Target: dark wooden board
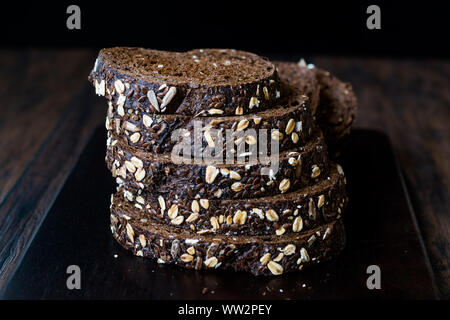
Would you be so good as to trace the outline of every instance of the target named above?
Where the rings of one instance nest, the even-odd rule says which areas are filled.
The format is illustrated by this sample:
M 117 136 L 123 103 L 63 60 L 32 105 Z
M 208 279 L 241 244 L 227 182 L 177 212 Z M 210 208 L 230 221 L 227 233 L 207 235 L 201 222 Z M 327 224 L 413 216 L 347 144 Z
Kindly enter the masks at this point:
M 104 122 L 105 106 L 103 99 L 92 94 L 92 89 L 86 78 L 96 54 L 90 50 L 76 49 L 67 51 L 55 49 L 41 50 L 31 49 L 29 50 L 0 50 L 0 223 L 0 294 L 16 268 L 74 166 L 96 128 Z
M 412 202 L 424 241 L 442 298 L 450 301 L 450 125 L 450 60 L 391 60 L 376 58 L 363 58 L 327 57 L 323 56 L 312 60 L 316 65 L 328 70 L 340 78 L 351 83 L 358 98 L 358 113 L 355 125 L 369 129 L 381 130 L 388 135 L 400 163 L 409 189 Z
M 350 136 L 342 153 L 342 163 L 347 175 L 350 204 L 344 216 L 348 240 L 348 245 L 342 255 L 337 259 L 301 273 L 285 275 L 281 277 L 254 277 L 246 273 L 185 271 L 173 266 L 160 266 L 150 260 L 132 256 L 118 245 L 112 237 L 109 228 L 109 195 L 114 189 L 114 182 L 104 164 L 105 132 L 100 128 L 90 142 L 50 211 L 16 272 L 4 291 L 3 298 L 10 299 L 244 299 L 368 299 L 433 299 L 437 297 L 433 276 L 402 177 L 387 137 L 378 131 L 355 130 Z M 81 267 L 82 290 L 68 290 L 66 286 L 66 267 L 74 264 Z M 382 290 L 368 290 L 366 286 L 366 268 L 374 263 L 381 268 Z M 206 286 L 211 291 L 204 295 L 201 290 Z

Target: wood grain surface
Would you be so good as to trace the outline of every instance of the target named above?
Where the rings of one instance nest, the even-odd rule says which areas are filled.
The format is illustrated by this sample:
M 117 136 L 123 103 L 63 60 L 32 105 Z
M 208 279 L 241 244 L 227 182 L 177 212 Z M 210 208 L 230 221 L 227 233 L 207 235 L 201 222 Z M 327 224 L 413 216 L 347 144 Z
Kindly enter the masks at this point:
M 93 65 L 96 52 L 81 49 L 61 50 L 0 50 L 0 252 L 0 288 L 11 276 L 24 254 L 75 162 L 95 128 L 104 121 L 105 102 L 94 96 L 93 91 L 87 84 L 87 76 Z M 330 71 L 344 80 L 352 83 L 359 100 L 358 127 L 380 129 L 390 137 L 406 179 L 412 198 L 412 203 L 442 298 L 450 298 L 450 272 L 449 268 L 450 246 L 450 214 L 449 210 L 450 180 L 450 62 L 437 60 L 410 60 L 316 57 L 311 62 Z M 298 57 L 289 57 L 292 61 Z
M 356 126 L 383 130 L 390 138 L 404 173 L 422 234 L 442 297 L 450 299 L 450 271 L 449 267 L 450 251 L 450 213 L 449 209 L 450 199 L 450 61 L 428 60 L 399 60 L 331 58 L 321 57 L 313 60 L 317 65 L 329 70 L 346 81 L 351 82 L 358 96 L 359 107 Z
M 2 114 L 0 120 L 0 224 L 0 289 L 4 285 L 14 271 L 35 234 L 92 132 L 100 123 L 103 116 L 103 110 L 95 105 L 95 99 L 87 85 L 86 77 L 94 56 L 92 52 L 82 51 L 7 51 L 0 54 L 1 67 L 0 74 L 2 81 L 0 99 Z

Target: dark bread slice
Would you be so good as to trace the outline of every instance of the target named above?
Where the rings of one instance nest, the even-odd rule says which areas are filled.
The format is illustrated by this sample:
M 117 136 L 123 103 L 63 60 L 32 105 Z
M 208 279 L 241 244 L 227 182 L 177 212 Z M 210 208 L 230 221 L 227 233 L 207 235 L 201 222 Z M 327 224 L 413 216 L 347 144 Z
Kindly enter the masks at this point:
M 180 115 L 148 113 L 141 109 L 137 109 L 130 113 L 116 107 L 109 103 L 108 114 L 106 121 L 106 128 L 115 132 L 117 137 L 126 141 L 129 145 L 148 152 L 161 153 L 170 153 L 175 145 L 187 137 L 183 134 L 180 138 L 171 140 L 176 129 L 188 132 L 192 147 L 192 155 L 194 152 L 194 139 L 202 142 L 201 146 L 202 151 L 207 148 L 213 151 L 217 142 L 217 131 L 221 132 L 224 151 L 228 149 L 225 141 L 227 129 L 237 130 L 240 126 L 245 126 L 245 130 L 255 130 L 257 135 L 261 129 L 268 130 L 268 135 L 273 130 L 278 130 L 284 135 L 279 142 L 279 151 L 285 151 L 305 144 L 309 139 L 315 124 L 310 112 L 308 98 L 290 87 L 292 93 L 282 99 L 276 108 L 263 111 L 250 115 L 222 117 L 197 117 Z M 198 137 L 193 136 L 195 125 L 204 129 L 202 136 Z M 267 148 L 270 153 L 271 141 L 270 137 L 267 141 Z M 257 143 L 256 138 L 247 143 Z M 247 144 L 243 138 L 242 143 Z
M 316 115 L 319 126 L 321 127 L 328 142 L 332 144 L 336 144 L 348 134 L 356 118 L 357 106 L 357 100 L 351 85 L 341 81 L 327 71 L 318 68 L 314 68 L 321 87 L 320 98 L 320 106 L 317 115 Z
M 329 176 L 323 178 L 312 186 L 285 194 L 253 199 L 233 200 L 200 199 L 190 200 L 177 197 L 169 199 L 166 194 L 154 193 L 133 189 L 119 188 L 115 196 L 122 202 L 127 201 L 138 210 L 141 217 L 153 219 L 161 223 L 193 231 L 199 234 L 216 234 L 253 236 L 258 235 L 287 235 L 307 231 L 329 222 L 341 216 L 346 206 L 347 200 L 345 184 L 345 177 L 341 167 L 338 165 L 331 170 Z
M 317 110 L 315 113 L 317 123 L 324 133 L 325 139 L 328 143 L 335 144 L 345 136 L 349 131 L 356 117 L 357 103 L 356 97 L 350 84 L 341 81 L 326 71 L 319 68 L 310 68 L 291 62 L 275 62 L 281 79 L 294 86 L 298 86 L 300 90 L 304 86 L 303 84 L 305 75 L 315 74 L 320 87 L 320 98 Z
M 190 157 L 188 163 L 174 163 L 171 154 L 163 154 L 155 155 L 129 146 L 126 141 L 118 140 L 112 132 L 107 133 L 112 137 L 107 142 L 106 162 L 114 177 L 118 177 L 118 182 L 133 187 L 142 189 L 151 192 L 165 193 L 170 199 L 176 196 L 192 199 L 199 196 L 203 198 L 238 199 L 253 198 L 289 192 L 313 184 L 329 172 L 327 149 L 320 131 L 316 129 L 310 142 L 303 147 L 299 147 L 291 151 L 286 151 L 274 156 L 278 158 L 278 171 L 271 174 L 271 176 L 261 174 L 270 166 L 260 156 L 253 162 L 239 163 L 235 161 L 231 164 L 227 164 L 223 158 L 223 164 L 214 164 L 202 162 L 198 164 Z
M 229 49 L 200 49 L 187 52 L 169 52 L 138 48 L 116 47 L 101 50 L 89 78 L 95 86 L 97 94 L 102 95 L 117 105 L 122 105 L 127 109 L 141 108 L 149 112 L 162 112 L 170 114 L 199 115 L 213 115 L 217 116 L 246 114 L 266 109 L 274 105 L 281 95 L 280 82 L 276 69 L 272 63 L 266 59 L 251 53 Z
M 125 201 L 120 201 L 120 197 L 113 197 L 111 208 L 111 230 L 114 237 L 124 248 L 130 251 L 135 255 L 157 259 L 157 263 L 174 264 L 189 269 L 206 269 L 215 270 L 219 269 L 250 272 L 256 275 L 280 275 L 284 273 L 300 270 L 336 256 L 342 251 L 345 245 L 345 232 L 341 218 L 306 232 L 279 237 L 275 236 L 243 236 L 237 237 L 221 235 L 200 235 L 168 225 L 154 222 L 142 217 L 140 211 Z
M 281 81 L 285 83 L 298 89 L 302 93 L 308 97 L 310 102 L 310 108 L 312 115 L 316 114 L 319 103 L 320 91 L 320 85 L 314 70 L 306 67 L 301 67 L 294 63 L 290 63 L 286 62 L 275 61 L 274 64 L 277 68 Z

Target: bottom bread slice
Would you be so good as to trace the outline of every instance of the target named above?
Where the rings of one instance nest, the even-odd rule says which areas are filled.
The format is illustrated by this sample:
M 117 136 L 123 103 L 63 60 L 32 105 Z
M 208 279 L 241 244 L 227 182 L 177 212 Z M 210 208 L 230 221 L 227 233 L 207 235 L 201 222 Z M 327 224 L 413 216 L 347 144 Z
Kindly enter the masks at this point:
M 155 221 L 150 218 L 142 218 L 134 212 L 138 209 L 131 208 L 121 202 L 120 197 L 113 197 L 111 208 L 111 230 L 114 237 L 121 246 L 138 256 L 147 257 L 156 259 L 158 263 L 173 264 L 189 269 L 208 269 L 215 270 L 219 269 L 250 272 L 256 275 L 280 275 L 288 272 L 297 271 L 335 257 L 343 250 L 346 241 L 345 232 L 342 220 L 338 219 L 303 233 L 283 236 L 241 236 L 231 237 L 223 235 L 200 235 Z

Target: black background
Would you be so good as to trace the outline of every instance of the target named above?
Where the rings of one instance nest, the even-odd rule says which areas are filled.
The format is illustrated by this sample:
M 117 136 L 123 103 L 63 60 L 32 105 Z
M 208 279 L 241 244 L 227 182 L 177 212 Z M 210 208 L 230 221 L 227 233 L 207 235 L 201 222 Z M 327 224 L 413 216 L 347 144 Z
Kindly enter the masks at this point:
M 103 2 L 68 1 L 23 3 L 16 1 L 6 5 L 2 2 L 0 10 L 1 47 L 88 47 L 97 48 L 120 45 L 140 46 L 170 50 L 182 50 L 200 47 L 229 47 L 247 50 L 262 54 L 284 53 L 288 59 L 291 54 L 313 55 L 317 54 L 338 55 L 405 57 L 448 57 L 449 20 L 450 13 L 444 5 L 445 1 L 422 1 L 417 3 L 410 1 L 284 1 L 280 0 L 268 1 L 186 1 L 152 0 L 143 2 L 124 0 Z M 72 3 L 81 7 L 81 30 L 67 30 L 66 25 L 66 9 Z M 366 28 L 367 6 L 375 3 L 381 7 L 381 30 L 370 30 Z

